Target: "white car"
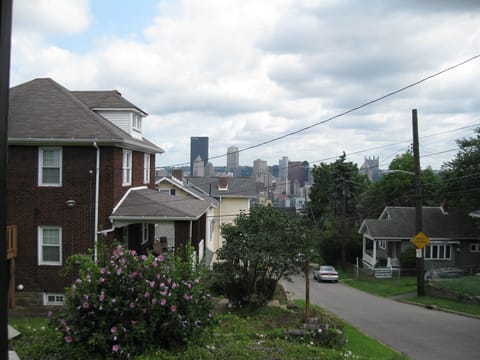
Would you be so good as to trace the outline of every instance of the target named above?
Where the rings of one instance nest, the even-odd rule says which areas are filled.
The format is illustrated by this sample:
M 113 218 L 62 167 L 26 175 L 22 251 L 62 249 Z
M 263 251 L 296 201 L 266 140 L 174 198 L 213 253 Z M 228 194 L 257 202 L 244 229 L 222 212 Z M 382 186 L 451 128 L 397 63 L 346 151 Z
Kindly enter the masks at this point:
M 339 277 L 338 273 L 334 267 L 328 265 L 319 266 L 319 267 L 313 271 L 313 276 L 315 280 L 322 281 L 329 281 L 338 282 Z

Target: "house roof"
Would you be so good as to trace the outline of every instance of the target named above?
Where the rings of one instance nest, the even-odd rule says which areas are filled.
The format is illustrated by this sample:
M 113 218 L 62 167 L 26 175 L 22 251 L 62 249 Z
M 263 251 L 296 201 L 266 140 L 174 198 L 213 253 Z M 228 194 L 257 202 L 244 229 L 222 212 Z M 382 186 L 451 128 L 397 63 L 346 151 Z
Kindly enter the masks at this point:
M 8 132 L 9 144 L 55 144 L 70 145 L 91 144 L 95 141 L 99 145 L 117 146 L 136 149 L 151 153 L 164 153 L 162 149 L 145 139 L 140 140 L 136 139 L 106 119 L 96 113 L 85 103 L 71 92 L 50 78 L 39 78 L 11 88 L 10 93 Z
M 441 239 L 478 238 L 478 230 L 474 221 L 465 214 L 454 210 L 446 212 L 440 207 L 423 207 L 422 212 L 422 231 L 431 239 Z M 411 239 L 415 234 L 415 207 L 386 207 L 378 219 L 365 219 L 358 232 L 366 234 L 373 238 L 385 239 L 389 238 L 406 239 Z
M 155 222 L 169 220 L 197 220 L 206 212 L 211 205 L 209 201 L 190 198 L 179 197 L 163 193 L 144 187 L 140 188 L 132 188 L 127 192 L 114 209 L 110 219 L 115 223 L 123 223 L 131 221 Z
M 180 180 L 174 177 L 163 177 L 156 182 L 157 187 L 160 183 L 169 183 L 170 185 L 182 190 L 189 194 L 193 197 L 202 200 L 208 200 L 214 207 L 218 206 L 218 201 L 214 198 L 209 196 L 203 191 L 191 184 L 186 182 L 187 181 Z
M 223 197 L 252 198 L 256 196 L 256 186 L 255 179 L 250 177 L 186 177 L 187 182 L 192 184 L 200 189 L 205 193 L 215 198 Z M 222 187 L 218 182 L 227 181 L 226 187 Z
M 108 91 L 71 91 L 72 94 L 83 102 L 91 109 L 134 109 L 142 113 L 142 114 L 146 115 L 148 114 L 124 98 L 119 91 L 115 90 L 110 90 Z

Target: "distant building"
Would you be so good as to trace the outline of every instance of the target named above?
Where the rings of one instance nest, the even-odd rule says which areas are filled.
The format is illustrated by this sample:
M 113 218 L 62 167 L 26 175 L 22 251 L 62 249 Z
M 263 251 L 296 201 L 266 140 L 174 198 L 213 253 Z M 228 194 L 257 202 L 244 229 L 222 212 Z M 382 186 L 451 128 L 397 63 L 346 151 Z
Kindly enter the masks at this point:
M 280 161 L 279 159 L 279 172 L 278 177 L 281 179 L 288 179 L 288 157 L 284 156 Z
M 378 181 L 380 178 L 379 163 L 379 157 L 365 157 L 364 163 L 360 166 L 359 173 L 366 175 L 369 179 L 371 182 Z
M 290 181 L 290 195 L 299 196 L 300 188 L 304 187 L 306 182 L 308 182 L 309 178 L 309 163 L 306 161 L 288 161 L 288 178 Z
M 231 172 L 234 173 L 236 169 L 240 168 L 239 167 L 239 151 L 238 147 L 234 146 L 229 146 L 227 152 L 227 172 Z
M 267 161 L 259 159 L 258 159 L 254 161 L 253 166 L 253 175 L 251 175 L 255 178 L 255 182 L 264 184 L 267 187 L 271 187 L 272 183 L 272 177 L 269 169 L 267 165 Z
M 197 156 L 193 164 L 193 173 L 192 171 L 193 176 L 200 177 L 204 177 L 205 175 L 205 167 L 204 162 L 200 155 L 197 155 Z
M 209 137 L 191 137 L 191 142 L 190 165 L 190 174 L 193 174 L 194 163 L 199 155 L 203 161 L 203 167 L 206 167 L 209 159 Z

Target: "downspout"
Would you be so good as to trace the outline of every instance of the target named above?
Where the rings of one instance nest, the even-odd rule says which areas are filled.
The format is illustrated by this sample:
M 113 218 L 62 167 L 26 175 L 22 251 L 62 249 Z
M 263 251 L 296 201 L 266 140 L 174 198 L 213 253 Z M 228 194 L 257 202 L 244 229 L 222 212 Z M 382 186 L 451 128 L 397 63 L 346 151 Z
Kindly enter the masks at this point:
M 98 229 L 99 207 L 99 191 L 100 169 L 99 167 L 100 163 L 100 150 L 96 142 L 94 140 L 93 145 L 96 149 L 96 163 L 95 186 L 95 211 L 94 218 L 95 216 L 94 223 L 94 261 L 97 261 L 98 241 Z

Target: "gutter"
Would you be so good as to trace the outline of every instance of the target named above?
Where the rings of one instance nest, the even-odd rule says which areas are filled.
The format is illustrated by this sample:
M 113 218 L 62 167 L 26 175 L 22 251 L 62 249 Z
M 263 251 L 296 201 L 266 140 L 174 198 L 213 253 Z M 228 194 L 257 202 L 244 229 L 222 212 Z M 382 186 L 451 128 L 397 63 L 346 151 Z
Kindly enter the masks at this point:
M 99 166 L 100 162 L 100 150 L 96 142 L 94 140 L 93 145 L 96 149 L 96 160 L 95 195 L 95 205 L 94 236 L 94 261 L 97 261 L 98 249 L 98 229 L 99 207 L 99 192 L 100 170 Z

